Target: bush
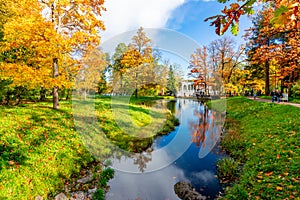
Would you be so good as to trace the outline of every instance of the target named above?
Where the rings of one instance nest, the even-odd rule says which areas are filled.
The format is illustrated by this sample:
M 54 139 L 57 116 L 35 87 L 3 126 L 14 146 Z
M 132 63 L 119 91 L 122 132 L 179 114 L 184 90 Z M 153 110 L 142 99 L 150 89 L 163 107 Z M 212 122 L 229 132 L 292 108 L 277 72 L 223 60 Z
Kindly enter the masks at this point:
M 94 194 L 92 199 L 95 200 L 105 200 L 105 191 L 102 189 L 98 189 Z
M 300 96 L 300 81 L 298 81 L 291 89 L 292 92 L 295 99 L 297 96 Z

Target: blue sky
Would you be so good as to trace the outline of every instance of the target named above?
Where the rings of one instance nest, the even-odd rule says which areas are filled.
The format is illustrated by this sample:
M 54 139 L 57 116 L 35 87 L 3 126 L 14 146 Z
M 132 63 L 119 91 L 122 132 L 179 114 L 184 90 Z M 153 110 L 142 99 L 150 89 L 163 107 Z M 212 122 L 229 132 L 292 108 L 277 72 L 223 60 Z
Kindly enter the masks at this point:
M 199 45 L 207 45 L 213 40 L 219 37 L 215 33 L 214 27 L 211 27 L 209 22 L 204 22 L 204 19 L 213 15 L 219 14 L 221 9 L 225 6 L 214 0 L 135 0 L 107 0 L 104 5 L 108 9 L 103 15 L 103 19 L 107 29 L 102 35 L 104 41 L 119 34 L 129 31 L 138 29 L 141 26 L 145 28 L 165 28 L 177 31 L 190 37 L 199 43 Z M 240 29 L 240 33 L 238 37 L 232 36 L 229 32 L 224 35 L 230 35 L 235 38 L 237 42 L 244 42 L 241 38 L 244 29 L 249 27 L 251 24 L 250 20 L 244 15 L 241 20 Z
M 160 45 L 165 47 L 165 43 L 169 43 L 166 48 L 163 56 L 169 58 L 171 64 L 174 63 L 180 64 L 185 75 L 187 74 L 187 67 L 189 64 L 189 56 L 199 47 L 203 45 L 207 45 L 214 40 L 220 38 L 215 32 L 215 28 L 210 26 L 210 22 L 204 22 L 205 18 L 218 14 L 224 8 L 224 4 L 221 4 L 214 0 L 132 0 L 107 0 L 104 5 L 107 9 L 102 18 L 107 29 L 101 34 L 103 43 L 102 47 L 104 51 L 108 52 L 112 55 L 114 50 L 118 43 L 123 42 L 128 44 L 137 30 L 141 26 L 146 29 L 146 34 Z M 245 41 L 240 37 L 244 34 L 243 30 L 251 26 L 251 21 L 246 16 L 242 16 L 240 26 L 240 32 L 238 36 L 233 36 L 229 31 L 224 34 L 234 38 L 238 45 Z M 169 39 L 178 37 L 174 33 L 183 34 L 176 41 Z M 158 29 L 158 34 L 152 34 L 154 29 Z M 164 31 L 166 29 L 171 31 L 169 32 Z M 185 52 L 180 51 L 184 48 Z M 187 51 L 188 56 L 184 55 Z M 162 32 L 159 29 L 164 29 Z
M 215 27 L 210 26 L 210 22 L 203 22 L 206 18 L 220 13 L 221 9 L 224 9 L 224 4 L 221 4 L 216 1 L 212 1 L 193 0 L 186 2 L 182 5 L 173 11 L 173 14 L 166 24 L 168 28 L 178 31 L 191 37 L 197 41 L 201 45 L 208 45 L 211 41 L 220 37 L 215 34 Z M 238 36 L 234 36 L 229 32 L 224 35 L 229 35 L 234 38 L 238 42 L 245 42 L 241 38 L 244 29 L 248 28 L 251 24 L 250 20 L 244 15 L 241 20 L 240 28 L 240 32 Z

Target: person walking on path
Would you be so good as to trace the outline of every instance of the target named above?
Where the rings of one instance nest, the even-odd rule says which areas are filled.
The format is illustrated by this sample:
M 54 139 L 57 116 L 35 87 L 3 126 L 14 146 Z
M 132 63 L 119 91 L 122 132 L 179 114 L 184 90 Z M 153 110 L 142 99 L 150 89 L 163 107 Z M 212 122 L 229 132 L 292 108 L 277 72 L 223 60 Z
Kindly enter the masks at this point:
M 271 95 L 272 99 L 272 103 L 273 102 L 275 101 L 277 96 L 276 95 L 276 91 L 277 90 L 273 89 L 270 95 Z
M 281 91 L 279 90 L 276 91 L 277 102 L 280 103 L 280 99 L 282 95 L 281 96 Z
M 286 102 L 282 102 L 279 104 L 289 105 L 294 106 L 300 108 L 300 103 L 296 103 Z M 263 102 L 270 103 L 270 100 L 268 99 L 264 99 L 257 97 L 255 100 L 258 101 Z M 254 100 L 252 97 L 245 97 L 251 100 Z
M 254 99 L 256 99 L 257 95 L 257 91 L 255 89 L 254 93 L 253 97 L 254 95 Z

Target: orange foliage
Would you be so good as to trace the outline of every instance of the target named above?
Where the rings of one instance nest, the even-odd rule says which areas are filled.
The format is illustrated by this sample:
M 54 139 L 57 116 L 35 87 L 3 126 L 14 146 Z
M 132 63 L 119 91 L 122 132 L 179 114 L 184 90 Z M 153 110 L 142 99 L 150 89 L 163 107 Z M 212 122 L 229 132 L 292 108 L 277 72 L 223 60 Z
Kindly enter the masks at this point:
M 29 88 L 44 87 L 42 88 L 63 87 L 68 88 L 72 86 L 72 79 L 78 70 L 78 62 L 70 54 L 76 50 L 85 51 L 87 46 L 97 46 L 101 43 L 98 34 L 98 30 L 104 30 L 103 22 L 98 19 L 104 9 L 103 4 L 104 0 L 75 0 L 71 1 L 63 0 L 58 1 L 50 0 L 4 0 L 6 4 L 10 9 L 13 14 L 3 27 L 4 37 L 4 42 L 1 43 L 0 49 L 1 53 L 13 55 L 12 57 L 7 56 L 0 65 L 0 74 L 1 78 L 9 78 L 13 80 L 13 85 L 21 85 Z M 58 59 L 59 66 L 58 77 L 53 78 L 53 60 Z

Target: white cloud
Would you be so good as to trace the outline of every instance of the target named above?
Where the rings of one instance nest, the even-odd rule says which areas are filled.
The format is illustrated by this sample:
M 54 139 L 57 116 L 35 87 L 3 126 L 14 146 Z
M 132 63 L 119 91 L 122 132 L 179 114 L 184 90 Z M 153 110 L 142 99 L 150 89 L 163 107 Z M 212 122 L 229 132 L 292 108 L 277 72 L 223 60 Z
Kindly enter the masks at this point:
M 192 173 L 192 177 L 194 178 L 194 181 L 199 182 L 205 182 L 205 183 L 214 181 L 216 178 L 213 172 L 207 170 L 203 170 L 203 171 L 195 173 Z
M 185 0 L 147 0 L 106 0 L 104 6 L 108 9 L 103 14 L 102 20 L 104 21 L 106 27 L 106 31 L 102 32 L 103 41 L 119 34 L 130 30 L 137 29 L 141 26 L 145 28 L 164 28 L 168 20 L 171 16 L 173 10 L 185 3 Z

